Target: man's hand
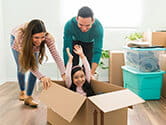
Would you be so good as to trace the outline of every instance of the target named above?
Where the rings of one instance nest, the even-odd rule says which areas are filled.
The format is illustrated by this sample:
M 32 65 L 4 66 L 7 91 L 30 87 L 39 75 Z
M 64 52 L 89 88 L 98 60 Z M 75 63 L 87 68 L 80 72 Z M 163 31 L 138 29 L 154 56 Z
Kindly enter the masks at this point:
M 70 60 L 74 59 L 73 58 L 73 56 L 70 52 L 70 49 L 68 48 L 66 48 L 66 51 Z
M 98 64 L 96 63 L 92 63 L 91 71 L 91 75 L 94 75 L 96 71 Z

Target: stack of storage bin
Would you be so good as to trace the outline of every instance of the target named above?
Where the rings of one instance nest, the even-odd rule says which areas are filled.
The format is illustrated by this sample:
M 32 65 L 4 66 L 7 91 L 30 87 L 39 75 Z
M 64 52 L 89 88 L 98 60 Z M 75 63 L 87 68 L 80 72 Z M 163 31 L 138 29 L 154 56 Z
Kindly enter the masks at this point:
M 124 87 L 129 89 L 141 97 L 146 100 L 160 99 L 162 85 L 162 81 L 164 72 L 160 70 L 159 61 L 159 55 L 165 52 L 165 48 L 132 48 L 126 47 L 125 50 L 125 66 L 122 67 L 123 71 L 123 75 Z

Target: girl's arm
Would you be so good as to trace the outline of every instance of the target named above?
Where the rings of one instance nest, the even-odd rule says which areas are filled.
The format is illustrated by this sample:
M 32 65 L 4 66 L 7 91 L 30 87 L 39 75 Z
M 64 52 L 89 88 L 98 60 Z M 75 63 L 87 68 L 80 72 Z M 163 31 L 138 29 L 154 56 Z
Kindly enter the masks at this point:
M 84 56 L 82 57 L 81 58 L 81 59 L 85 69 L 86 80 L 90 83 L 91 71 L 87 58 Z
M 71 54 L 69 48 L 66 48 L 67 53 L 69 58 L 67 63 L 66 70 L 65 75 L 66 73 L 65 78 L 65 83 L 68 88 L 70 88 L 70 87 L 72 83 L 71 75 L 72 65 L 73 56 Z
M 76 45 L 75 44 L 74 49 L 73 51 L 78 55 L 79 55 L 85 68 L 85 72 L 86 80 L 90 83 L 91 72 L 89 64 L 87 59 L 84 54 L 81 46 L 80 45 Z

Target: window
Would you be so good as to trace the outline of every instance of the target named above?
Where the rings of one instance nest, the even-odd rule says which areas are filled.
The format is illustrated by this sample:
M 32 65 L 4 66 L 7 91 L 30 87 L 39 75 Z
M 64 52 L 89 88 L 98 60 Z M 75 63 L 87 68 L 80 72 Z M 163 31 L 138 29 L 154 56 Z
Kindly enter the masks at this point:
M 94 12 L 94 16 L 100 20 L 104 26 L 105 27 L 136 27 L 140 25 L 142 16 L 142 0 L 61 0 L 61 20 L 63 24 L 68 20 L 74 16 L 76 16 L 79 9 L 83 6 L 89 6 Z

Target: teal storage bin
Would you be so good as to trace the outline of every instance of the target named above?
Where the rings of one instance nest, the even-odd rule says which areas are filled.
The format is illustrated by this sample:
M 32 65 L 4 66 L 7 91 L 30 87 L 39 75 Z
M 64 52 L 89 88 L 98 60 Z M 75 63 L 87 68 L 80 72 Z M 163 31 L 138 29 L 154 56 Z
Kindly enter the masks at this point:
M 127 84 L 126 83 L 126 88 L 130 89 L 130 90 L 145 100 L 155 100 L 160 99 L 161 92 L 161 88 L 157 88 L 156 90 L 156 88 L 142 89 L 135 89 Z
M 154 72 L 143 72 L 135 71 L 130 69 L 125 66 L 122 66 L 123 71 L 123 75 L 124 87 L 129 89 L 144 99 L 147 100 L 160 99 L 162 84 L 163 74 L 165 73 L 164 71 Z

